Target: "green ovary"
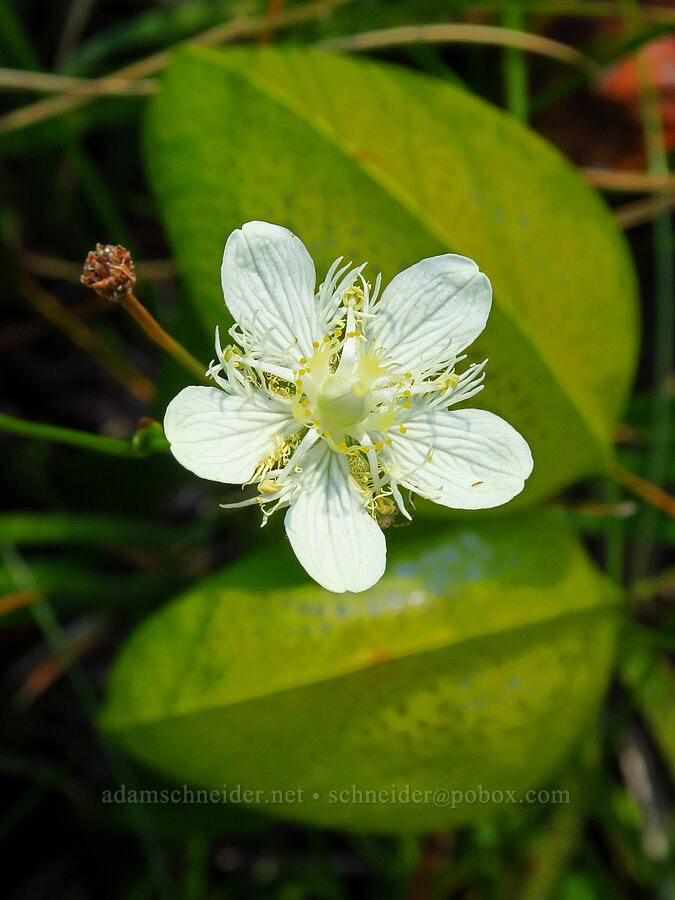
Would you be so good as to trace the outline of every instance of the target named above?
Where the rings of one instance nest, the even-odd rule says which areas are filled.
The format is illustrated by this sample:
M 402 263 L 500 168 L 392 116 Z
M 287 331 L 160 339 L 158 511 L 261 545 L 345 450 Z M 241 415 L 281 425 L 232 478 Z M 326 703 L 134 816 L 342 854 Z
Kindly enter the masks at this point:
M 351 381 L 337 374 L 329 376 L 323 386 L 317 402 L 317 406 L 323 422 L 329 428 L 339 430 L 347 429 L 363 420 L 368 414 L 370 407 L 370 397 L 367 389 L 362 391 L 362 385 Z

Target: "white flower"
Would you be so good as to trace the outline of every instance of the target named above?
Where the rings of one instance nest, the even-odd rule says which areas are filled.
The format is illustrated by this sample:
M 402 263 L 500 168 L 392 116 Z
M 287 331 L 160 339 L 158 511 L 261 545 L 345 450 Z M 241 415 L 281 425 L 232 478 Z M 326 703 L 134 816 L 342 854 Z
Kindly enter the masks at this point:
M 237 324 L 229 331 L 236 344 L 222 349 L 216 329 L 216 359 L 207 371 L 218 387 L 187 387 L 170 402 L 163 424 L 175 459 L 198 476 L 220 482 L 256 485 L 256 496 L 233 506 L 259 503 L 265 520 L 278 507 L 288 507 L 284 526 L 299 561 L 316 581 L 333 592 L 362 591 L 376 583 L 385 570 L 386 548 L 383 530 L 398 515 L 410 518 L 401 493 L 401 487 L 448 507 L 471 509 L 499 506 L 520 492 L 534 465 L 528 445 L 518 432 L 498 416 L 480 409 L 449 411 L 449 407 L 476 394 L 482 387 L 485 363 L 469 365 L 461 375 L 454 372 L 463 350 L 483 331 L 491 306 L 491 283 L 472 260 L 452 253 L 425 259 L 397 275 L 378 299 L 380 277 L 372 293 L 360 267 L 352 269 L 338 258 L 315 294 L 315 268 L 305 245 L 286 228 L 263 222 L 250 222 L 230 235 L 225 248 L 221 272 L 225 301 Z

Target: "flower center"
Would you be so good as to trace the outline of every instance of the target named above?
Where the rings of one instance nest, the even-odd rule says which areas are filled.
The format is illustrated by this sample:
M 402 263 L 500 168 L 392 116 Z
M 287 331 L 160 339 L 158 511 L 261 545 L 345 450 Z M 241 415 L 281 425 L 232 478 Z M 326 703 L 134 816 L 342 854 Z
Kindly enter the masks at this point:
M 323 419 L 329 426 L 338 430 L 346 429 L 362 421 L 368 414 L 370 407 L 370 393 L 367 386 L 363 382 L 350 380 L 338 374 L 332 374 L 326 380 L 323 385 L 317 402 L 317 406 Z

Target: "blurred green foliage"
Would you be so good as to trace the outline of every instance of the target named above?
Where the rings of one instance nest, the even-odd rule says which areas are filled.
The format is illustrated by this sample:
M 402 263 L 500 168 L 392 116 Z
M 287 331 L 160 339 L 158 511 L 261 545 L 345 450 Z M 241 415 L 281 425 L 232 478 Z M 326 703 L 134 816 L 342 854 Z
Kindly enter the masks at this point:
M 639 312 L 627 248 L 606 207 L 550 145 L 514 120 L 526 117 L 569 150 L 584 167 L 636 166 L 663 173 L 670 147 L 655 92 L 643 105 L 602 98 L 602 84 L 549 59 L 479 45 L 436 46 L 413 41 L 361 60 L 310 51 L 312 43 L 366 30 L 445 21 L 514 27 L 571 44 L 606 66 L 674 27 L 675 13 L 657 4 L 578 2 L 443 2 L 432 0 L 354 0 L 298 25 L 261 36 L 267 48 L 181 49 L 147 72 L 159 81 L 157 97 L 99 97 L 10 129 L 1 117 L 42 98 L 36 92 L 0 96 L 0 244 L 4 322 L 1 329 L 3 412 L 30 420 L 31 439 L 3 435 L 0 479 L 9 512 L 0 516 L 0 634 L 7 658 L 0 771 L 9 791 L 0 826 L 7 861 L 3 891 L 10 897 L 474 898 L 531 900 L 675 896 L 671 807 L 675 780 L 674 703 L 673 520 L 598 476 L 610 457 L 673 492 L 671 346 L 673 235 L 668 211 L 629 234 L 642 288 Z M 223 487 L 197 482 L 165 456 L 115 457 L 42 442 L 67 431 L 93 434 L 92 443 L 156 454 L 165 448 L 158 426 L 136 430 L 142 416 L 161 418 L 166 400 L 187 376 L 149 348 L 133 324 L 82 299 L 76 264 L 97 240 L 129 241 L 139 265 L 140 298 L 201 358 L 209 356 L 213 325 L 227 323 L 217 277 L 226 233 L 250 217 L 289 224 L 309 245 L 320 273 L 341 253 L 388 277 L 417 258 L 448 249 L 476 257 L 495 285 L 495 308 L 475 358 L 490 357 L 484 404 L 514 422 L 532 443 L 537 469 L 523 503 L 554 502 L 567 512 L 503 510 L 504 518 L 431 519 L 423 505 L 413 529 L 395 530 L 387 578 L 367 595 L 339 599 L 307 583 L 274 521 L 261 534 L 255 515 L 222 513 Z M 35 4 L 0 0 L 0 66 L 96 78 L 234 18 L 265 13 L 263 0 Z M 325 791 L 344 785 L 567 790 L 573 802 L 443 808 L 317 803 L 281 807 L 103 803 L 103 789 L 172 789 L 185 779 L 197 784 Z M 54 317 L 47 323 L 20 285 L 33 276 L 115 353 L 155 382 L 155 399 L 143 403 L 93 357 L 72 345 Z M 638 393 L 623 411 L 635 369 L 639 332 L 638 311 L 645 326 Z M 162 276 L 143 274 L 143 263 L 159 258 Z M 107 690 L 100 731 L 93 710 Z M 137 770 L 110 741 L 145 763 Z M 171 252 L 179 278 L 166 276 Z M 426 839 L 404 833 L 436 829 Z

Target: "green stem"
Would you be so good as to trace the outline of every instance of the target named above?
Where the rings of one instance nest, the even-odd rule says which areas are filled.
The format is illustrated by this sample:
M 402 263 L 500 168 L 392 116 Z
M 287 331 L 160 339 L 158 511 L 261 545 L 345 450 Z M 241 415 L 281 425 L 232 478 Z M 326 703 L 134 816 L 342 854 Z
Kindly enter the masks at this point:
M 4 841 L 11 833 L 29 814 L 33 812 L 46 794 L 44 786 L 34 783 L 29 786 L 27 790 L 19 796 L 15 802 L 5 808 L 0 817 L 0 840 Z
M 185 842 L 185 867 L 183 879 L 182 894 L 183 900 L 204 900 L 208 895 L 207 881 L 209 844 L 206 838 L 200 834 L 191 834 Z
M 75 134 L 71 121 L 63 121 L 61 125 L 63 133 L 63 141 L 67 155 L 81 183 L 84 196 L 106 234 L 106 240 L 112 243 L 120 243 L 133 249 L 135 243 L 131 234 L 124 222 L 112 192 L 102 177 L 80 138 Z
M 504 50 L 503 67 L 506 105 L 513 116 L 524 123 L 528 121 L 528 73 L 525 55 L 520 49 L 509 47 Z M 519 31 L 523 30 L 523 16 L 520 0 L 508 0 L 504 5 L 502 17 L 502 23 L 504 27 Z
M 84 195 L 103 228 L 107 230 L 109 239 L 130 246 L 134 246 L 130 234 L 124 223 L 113 194 L 99 174 L 83 143 L 74 131 L 72 121 L 65 120 L 60 123 L 66 155 L 81 181 Z M 23 68 L 34 71 L 41 71 L 43 66 L 27 33 L 8 0 L 0 0 L 0 37 L 18 62 Z
M 609 518 L 605 531 L 605 565 L 608 574 L 616 584 L 621 584 L 623 579 L 624 559 L 624 521 L 618 516 Z M 621 488 L 615 481 L 608 479 L 605 483 L 604 499 L 607 504 L 618 504 L 621 498 Z
M 32 513 L 12 512 L 0 515 L 0 540 L 26 546 L 45 544 L 83 544 L 88 545 L 135 544 L 163 549 L 190 534 L 198 534 L 194 531 L 146 519 L 98 514 L 63 513 Z
M 650 434 L 650 442 L 645 478 L 659 488 L 665 481 L 669 454 L 670 418 L 670 396 L 668 382 L 673 370 L 675 350 L 675 309 L 674 305 L 675 277 L 672 248 L 673 240 L 670 212 L 666 211 L 655 216 L 652 225 L 652 239 L 655 293 L 654 347 L 652 369 L 654 388 Z M 647 155 L 647 169 L 650 174 L 668 175 L 669 169 L 658 92 L 645 57 L 638 59 L 644 137 Z M 644 507 L 639 520 L 631 568 L 631 581 L 638 580 L 645 575 L 656 536 L 659 512 L 652 507 Z
M 35 70 L 41 68 L 40 62 L 28 38 L 21 22 L 8 0 L 0 0 L 0 37 L 5 46 L 9 49 L 17 63 L 26 69 Z
M 91 686 L 82 669 L 73 655 L 67 638 L 47 598 L 43 596 L 29 607 L 34 619 L 54 653 L 60 660 L 86 717 L 94 729 L 97 716 L 97 700 Z M 146 854 L 147 861 L 157 889 L 157 896 L 168 900 L 175 895 L 163 849 L 146 813 L 134 804 L 129 804 L 128 812 Z M 28 567 L 13 545 L 6 544 L 1 547 L 3 562 L 13 577 L 17 589 L 35 590 L 37 586 Z M 102 748 L 106 756 L 112 773 L 119 783 L 133 784 L 133 775 L 115 749 L 102 739 L 99 733 Z
M 143 457 L 155 452 L 161 452 L 168 449 L 168 444 L 164 447 L 160 446 L 158 442 L 149 447 L 147 443 L 142 447 L 134 441 L 111 438 L 59 426 L 32 422 L 2 413 L 0 413 L 0 431 L 11 433 L 40 440 L 62 443 L 116 456 L 131 457 Z

